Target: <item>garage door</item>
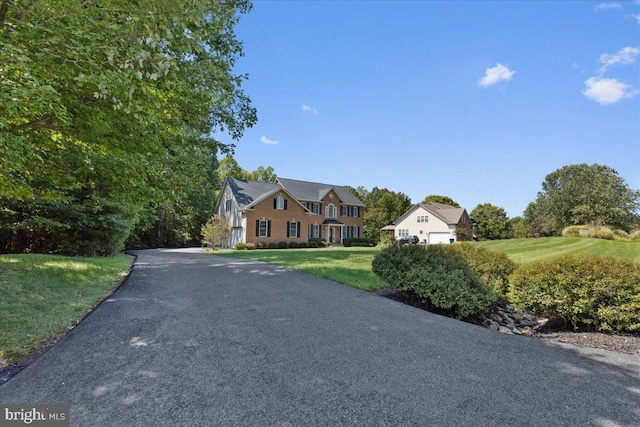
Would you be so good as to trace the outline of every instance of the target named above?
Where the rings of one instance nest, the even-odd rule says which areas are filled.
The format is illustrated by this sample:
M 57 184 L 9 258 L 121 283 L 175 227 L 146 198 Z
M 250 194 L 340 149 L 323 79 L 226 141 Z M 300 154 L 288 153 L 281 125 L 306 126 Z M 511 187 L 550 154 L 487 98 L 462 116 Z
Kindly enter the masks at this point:
M 445 232 L 441 233 L 430 233 L 429 236 L 429 244 L 449 244 L 452 237 L 453 236 L 449 233 Z

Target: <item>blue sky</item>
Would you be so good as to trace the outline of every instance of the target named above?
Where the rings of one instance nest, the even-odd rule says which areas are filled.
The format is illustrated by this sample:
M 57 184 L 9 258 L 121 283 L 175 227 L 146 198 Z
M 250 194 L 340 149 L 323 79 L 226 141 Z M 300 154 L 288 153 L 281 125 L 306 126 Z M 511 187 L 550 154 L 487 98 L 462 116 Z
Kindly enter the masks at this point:
M 518 216 L 536 196 L 546 175 L 567 164 L 598 163 L 615 168 L 631 187 L 640 190 L 640 2 L 520 1 L 475 2 L 291 1 L 255 1 L 253 12 L 242 17 L 236 36 L 244 42 L 245 57 L 238 62 L 236 71 L 250 76 L 244 87 L 258 111 L 258 123 L 236 142 L 235 158 L 243 169 L 253 170 L 260 166 L 273 166 L 278 176 L 342 185 L 386 188 L 407 194 L 415 204 L 430 194 L 448 195 L 470 211 L 478 204 L 487 202 L 505 208 L 510 217 Z

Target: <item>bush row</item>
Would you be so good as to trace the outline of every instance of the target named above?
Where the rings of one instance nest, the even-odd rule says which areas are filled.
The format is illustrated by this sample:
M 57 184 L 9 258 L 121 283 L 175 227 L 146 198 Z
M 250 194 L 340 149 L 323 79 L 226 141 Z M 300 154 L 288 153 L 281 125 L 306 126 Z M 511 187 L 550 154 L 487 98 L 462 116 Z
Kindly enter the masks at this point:
M 345 247 L 375 247 L 379 241 L 377 239 L 369 238 L 346 238 L 342 240 Z
M 640 240 L 640 230 L 629 233 L 623 230 L 613 230 L 609 227 L 597 225 L 576 225 L 572 226 L 569 226 L 563 229 L 562 234 L 563 237 L 585 237 L 612 240 Z
M 389 246 L 375 256 L 372 265 L 373 272 L 384 280 L 404 293 L 406 297 L 456 318 L 468 318 L 485 315 L 494 303 L 506 297 L 514 306 L 533 312 L 539 316 L 560 319 L 575 328 L 586 327 L 598 330 L 631 331 L 640 331 L 640 264 L 626 259 L 607 257 L 574 258 L 570 256 L 518 267 L 504 255 L 466 244 L 429 246 Z
M 514 305 L 531 311 L 541 316 L 561 319 L 577 328 L 585 326 L 601 330 L 632 331 L 640 330 L 640 265 L 630 260 L 607 257 L 598 257 L 578 258 L 567 256 L 555 260 L 519 267 L 511 277 L 509 297 Z
M 237 250 L 269 249 L 278 249 L 311 248 L 326 247 L 325 241 L 320 240 L 320 245 L 317 241 L 321 239 L 312 239 L 307 242 L 294 242 L 296 241 L 288 242 L 284 241 L 278 242 L 258 242 L 257 245 L 250 243 L 236 243 L 233 247 Z

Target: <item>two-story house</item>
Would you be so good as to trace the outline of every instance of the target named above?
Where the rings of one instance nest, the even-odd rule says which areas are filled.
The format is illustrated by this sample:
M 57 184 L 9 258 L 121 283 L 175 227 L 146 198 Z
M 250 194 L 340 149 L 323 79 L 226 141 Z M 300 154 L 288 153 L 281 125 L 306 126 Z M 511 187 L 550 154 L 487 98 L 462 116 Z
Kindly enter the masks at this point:
M 353 237 L 362 237 L 364 204 L 344 186 L 331 185 L 290 179 L 278 178 L 275 183 L 240 180 L 228 178 L 224 183 L 213 214 L 226 219 L 233 229 L 228 246 L 232 247 L 236 243 L 265 243 L 285 241 L 305 242 L 312 238 L 322 238 L 332 243 L 342 244 L 343 239 Z

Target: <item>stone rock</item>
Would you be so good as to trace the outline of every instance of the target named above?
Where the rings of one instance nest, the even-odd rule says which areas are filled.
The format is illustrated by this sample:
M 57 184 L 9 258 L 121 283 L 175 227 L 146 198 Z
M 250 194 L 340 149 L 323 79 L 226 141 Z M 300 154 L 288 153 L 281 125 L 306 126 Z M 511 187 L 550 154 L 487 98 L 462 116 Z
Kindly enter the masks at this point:
M 509 329 L 508 328 L 503 326 L 499 326 L 498 329 L 499 332 L 507 334 L 513 334 L 513 332 Z

